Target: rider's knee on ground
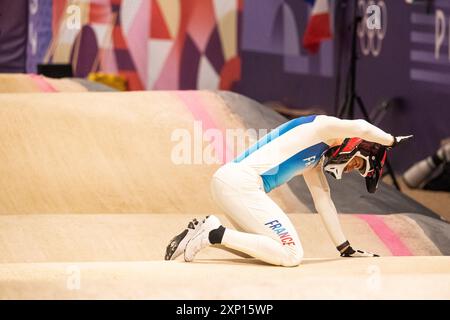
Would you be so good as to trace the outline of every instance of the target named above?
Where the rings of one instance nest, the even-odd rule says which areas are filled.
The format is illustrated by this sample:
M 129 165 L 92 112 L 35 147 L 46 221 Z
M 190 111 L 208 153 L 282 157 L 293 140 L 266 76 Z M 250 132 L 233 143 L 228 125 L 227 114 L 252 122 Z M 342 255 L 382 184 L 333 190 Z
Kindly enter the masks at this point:
M 281 266 L 288 267 L 294 267 L 300 265 L 303 259 L 304 255 L 303 249 L 297 246 L 294 251 L 293 249 L 288 250 L 284 249 L 285 253 L 281 260 Z

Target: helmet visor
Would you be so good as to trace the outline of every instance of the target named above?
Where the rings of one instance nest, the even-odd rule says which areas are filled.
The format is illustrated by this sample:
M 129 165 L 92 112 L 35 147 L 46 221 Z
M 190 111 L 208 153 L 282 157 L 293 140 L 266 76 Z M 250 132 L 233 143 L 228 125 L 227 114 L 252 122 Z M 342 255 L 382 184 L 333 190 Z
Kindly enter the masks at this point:
M 358 170 L 360 175 L 363 177 L 366 177 L 372 170 L 373 172 L 373 168 L 371 168 L 369 160 L 369 156 L 362 155 L 361 152 L 358 151 L 355 155 L 356 158 L 356 156 L 363 160 L 363 166 Z

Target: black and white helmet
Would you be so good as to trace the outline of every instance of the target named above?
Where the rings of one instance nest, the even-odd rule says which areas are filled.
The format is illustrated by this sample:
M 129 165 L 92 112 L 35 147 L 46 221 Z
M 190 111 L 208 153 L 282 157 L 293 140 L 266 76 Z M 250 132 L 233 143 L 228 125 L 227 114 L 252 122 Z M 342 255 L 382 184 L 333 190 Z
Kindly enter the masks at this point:
M 361 176 L 365 177 L 367 190 L 371 193 L 375 192 L 377 188 L 379 180 L 382 174 L 383 168 L 387 155 L 385 147 L 377 143 L 371 142 L 358 138 L 348 138 L 339 146 L 330 148 L 325 154 L 323 164 L 324 171 L 328 173 L 337 179 L 341 179 L 345 168 L 350 161 L 355 157 L 358 157 L 364 160 L 364 166 L 358 170 Z

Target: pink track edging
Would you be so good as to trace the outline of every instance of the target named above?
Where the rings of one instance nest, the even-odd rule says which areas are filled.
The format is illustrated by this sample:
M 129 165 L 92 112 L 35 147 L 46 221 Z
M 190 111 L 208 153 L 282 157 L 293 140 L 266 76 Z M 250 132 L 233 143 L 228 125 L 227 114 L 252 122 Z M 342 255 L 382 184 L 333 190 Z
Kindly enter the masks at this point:
M 58 92 L 51 84 L 47 82 L 43 76 L 35 74 L 29 74 L 29 76 L 32 80 L 39 88 L 41 91 L 46 92 Z
M 365 221 L 371 228 L 380 239 L 387 247 L 394 256 L 413 256 L 412 252 L 408 249 L 397 234 L 386 224 L 382 218 L 377 216 L 373 215 L 358 214 L 357 217 Z
M 179 91 L 175 93 L 184 103 L 185 105 L 193 115 L 195 120 L 203 122 L 202 123 L 203 132 L 209 129 L 221 130 L 222 134 L 222 143 L 214 138 L 213 146 L 217 156 L 221 163 L 226 163 L 234 158 L 232 152 L 228 148 L 226 144 L 225 138 L 226 136 L 222 129 L 218 126 L 207 112 L 208 106 L 204 104 L 199 93 L 195 91 Z

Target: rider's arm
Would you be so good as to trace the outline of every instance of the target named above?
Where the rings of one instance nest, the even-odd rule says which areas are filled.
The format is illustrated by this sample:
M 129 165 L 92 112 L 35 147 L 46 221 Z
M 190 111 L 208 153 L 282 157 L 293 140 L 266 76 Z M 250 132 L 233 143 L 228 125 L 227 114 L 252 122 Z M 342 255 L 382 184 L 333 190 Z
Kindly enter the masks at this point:
M 331 198 L 329 186 L 320 165 L 317 166 L 303 173 L 304 178 L 312 196 L 316 210 L 320 215 L 325 226 L 330 236 L 336 247 L 342 244 L 347 240 L 343 233 L 338 217 L 336 208 Z
M 345 138 L 358 137 L 368 141 L 375 142 L 387 146 L 391 146 L 394 142 L 394 138 L 392 135 L 385 132 L 379 128 L 362 119 L 352 120 L 345 120 L 330 116 L 326 116 L 320 115 L 316 119 L 320 134 L 324 140 L 340 138 Z

